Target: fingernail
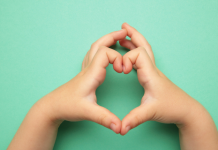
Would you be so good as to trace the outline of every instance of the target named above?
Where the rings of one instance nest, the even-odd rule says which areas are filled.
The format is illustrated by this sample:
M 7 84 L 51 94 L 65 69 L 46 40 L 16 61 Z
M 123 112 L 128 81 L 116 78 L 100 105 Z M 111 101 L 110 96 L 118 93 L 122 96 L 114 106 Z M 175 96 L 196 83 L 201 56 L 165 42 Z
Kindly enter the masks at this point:
M 123 73 L 125 70 L 125 66 L 122 66 Z
M 127 126 L 126 129 L 126 133 L 130 130 L 130 126 Z
M 113 123 L 112 122 L 110 126 L 111 130 L 113 130 L 115 133 L 116 127 L 117 126 Z

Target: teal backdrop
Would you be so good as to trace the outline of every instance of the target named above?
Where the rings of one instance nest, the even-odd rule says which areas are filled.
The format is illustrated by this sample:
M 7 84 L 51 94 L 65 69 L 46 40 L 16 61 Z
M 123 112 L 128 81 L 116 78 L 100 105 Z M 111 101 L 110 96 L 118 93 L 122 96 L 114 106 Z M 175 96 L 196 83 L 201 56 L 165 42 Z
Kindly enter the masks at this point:
M 26 0 L 0 0 L 0 121 L 0 150 L 6 149 L 16 132 L 28 111 L 35 102 L 48 93 L 68 81 L 80 72 L 82 61 L 91 44 L 104 35 L 113 31 L 120 29 L 123 22 L 127 22 L 143 34 L 152 46 L 156 61 L 157 67 L 172 81 L 190 95 L 199 101 L 209 112 L 218 126 L 218 38 L 218 0 L 194 0 L 190 1 L 172 0 L 168 0 L 164 1 L 160 0 L 136 0 L 132 1 L 128 0 L 112 0 L 108 1 L 98 0 L 51 0 L 40 0 L 36 1 Z M 125 136 L 117 135 L 110 130 L 93 122 L 87 121 L 80 122 L 65 122 L 60 126 L 54 148 L 54 150 L 93 150 L 100 149 L 109 150 L 113 149 L 118 150 L 122 149 L 129 150 L 135 149 L 160 150 L 180 150 L 178 131 L 176 125 L 163 124 L 151 121 L 144 123 L 131 131 Z M 97 90 L 97 94 L 98 104 L 105 107 L 114 113 L 121 119 L 131 110 L 139 105 L 144 92 L 138 81 L 136 72 L 134 71 L 127 75 L 115 73 L 111 64 L 107 69 L 107 75 L 105 81 Z M 112 47 L 123 55 L 129 51 L 118 44 Z

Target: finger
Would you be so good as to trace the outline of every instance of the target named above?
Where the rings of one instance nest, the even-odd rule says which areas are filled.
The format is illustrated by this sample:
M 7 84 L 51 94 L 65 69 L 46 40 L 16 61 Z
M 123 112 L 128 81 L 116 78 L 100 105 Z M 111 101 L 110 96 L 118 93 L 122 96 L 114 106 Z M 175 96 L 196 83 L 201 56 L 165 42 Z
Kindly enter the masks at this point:
M 99 48 L 99 47 L 104 46 L 109 47 L 115 44 L 116 44 L 117 41 L 123 39 L 127 36 L 127 32 L 126 29 L 121 29 L 123 30 L 115 31 L 106 35 L 102 37 L 92 44 L 91 48 L 90 57 L 91 58 L 90 61 L 92 59 Z
M 103 68 L 105 69 L 109 64 L 109 63 L 113 64 L 114 70 L 118 72 L 119 73 L 123 72 L 122 71 L 122 55 L 116 51 L 110 48 L 103 46 L 101 47 L 100 47 L 98 51 L 94 57 L 92 62 L 91 65 L 95 68 Z
M 115 45 L 117 42 L 118 41 L 113 41 L 115 42 L 111 45 Z
M 130 113 L 125 116 L 122 121 L 122 125 L 120 134 L 123 135 L 124 135 L 130 130 L 147 121 L 152 119 L 152 118 L 155 114 L 154 107 L 153 107 L 150 105 L 143 104 L 136 108 L 131 111 L 130 112 Z
M 96 104 L 92 104 L 91 102 L 91 104 L 84 106 L 86 107 L 85 110 L 84 114 L 86 115 L 86 120 L 89 120 L 95 122 L 108 128 L 112 130 L 116 133 L 120 133 L 121 125 L 121 120 L 114 114 L 107 109 Z
M 148 42 L 141 33 L 140 33 L 134 28 L 128 24 L 127 23 L 123 23 L 122 25 L 122 29 L 126 29 L 127 30 L 127 34 L 131 39 L 132 43 L 137 47 L 144 47 L 146 50 L 148 54 L 153 62 L 154 64 L 155 62 L 154 57 L 150 44 Z
M 121 39 L 123 40 L 119 40 L 120 45 L 126 48 L 131 50 L 136 48 L 136 47 L 131 41 L 126 39 Z
M 128 49 L 132 50 L 136 48 L 136 46 L 130 41 L 132 40 L 123 39 L 121 40 L 119 40 L 120 45 Z M 133 65 L 133 67 L 136 71 L 137 69 L 136 65 Z
M 141 69 L 147 71 L 145 72 L 150 72 L 154 70 L 155 68 L 149 56 L 143 47 L 139 47 L 135 49 L 126 53 L 123 57 L 123 65 L 125 69 L 125 70 L 122 71 L 126 74 L 128 73 L 132 70 L 132 66 L 134 65 L 138 68 L 136 69 Z
M 123 39 L 127 36 L 127 32 L 126 29 L 120 29 L 122 30 L 112 32 L 106 35 L 105 35 L 92 44 L 93 49 L 94 48 L 98 48 L 97 49 L 101 46 L 105 46 L 109 47 L 116 43 L 116 41 L 121 40 L 119 39 Z
M 153 79 L 153 78 L 158 76 L 158 73 L 155 66 L 153 64 L 149 56 L 143 47 L 139 47 L 126 53 L 123 57 L 123 71 L 126 75 L 127 74 L 132 70 L 133 65 L 135 65 L 137 69 L 137 73 L 138 79 L 140 84 L 145 88 L 146 83 L 147 83 Z

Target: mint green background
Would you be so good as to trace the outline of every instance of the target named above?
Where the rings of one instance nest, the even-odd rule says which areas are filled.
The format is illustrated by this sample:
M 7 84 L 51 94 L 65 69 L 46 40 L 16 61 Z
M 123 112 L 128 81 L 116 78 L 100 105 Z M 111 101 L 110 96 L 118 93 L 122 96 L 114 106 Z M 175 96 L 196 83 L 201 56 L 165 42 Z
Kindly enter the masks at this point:
M 206 107 L 212 116 L 217 126 L 218 124 L 218 115 L 217 111 L 218 105 L 218 71 L 217 67 L 218 61 L 218 0 L 205 1 L 201 0 L 186 1 L 172 0 L 165 1 L 137 0 L 131 1 L 121 0 L 100 1 L 46 0 L 33 1 L 27 0 L 0 0 L 0 121 L 0 149 L 6 149 L 13 137 L 26 114 L 33 104 L 43 96 L 69 80 L 80 72 L 81 65 L 83 58 L 93 42 L 102 36 L 112 31 L 119 30 L 123 22 L 127 22 L 144 35 L 152 46 L 155 56 L 158 68 L 164 73 L 176 84 Z M 71 122 L 65 122 L 60 126 L 54 149 L 68 150 L 73 149 L 87 150 L 102 149 L 106 150 L 115 149 L 124 149 L 128 150 L 137 149 L 162 150 L 180 150 L 179 144 L 178 131 L 175 125 L 170 125 L 153 122 L 147 122 L 130 131 L 127 135 L 123 136 L 115 134 L 110 130 L 95 123 L 87 121 L 73 123 Z M 138 82 L 136 72 L 134 71 L 127 75 L 115 73 L 111 65 L 107 69 L 107 74 L 105 82 L 98 88 L 97 93 L 98 103 L 107 108 L 114 113 L 121 119 L 132 109 L 138 106 L 143 95 L 143 89 Z M 117 44 L 117 46 L 112 47 L 122 54 L 128 51 Z

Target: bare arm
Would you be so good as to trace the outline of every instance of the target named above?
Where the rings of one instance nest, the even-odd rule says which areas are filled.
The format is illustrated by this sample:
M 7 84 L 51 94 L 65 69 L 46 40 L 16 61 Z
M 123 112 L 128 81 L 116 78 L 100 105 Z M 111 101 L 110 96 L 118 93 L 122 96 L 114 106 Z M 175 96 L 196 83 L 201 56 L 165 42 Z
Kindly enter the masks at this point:
M 36 150 L 52 150 L 56 139 L 58 128 L 62 121 L 58 121 L 52 120 L 46 111 L 47 107 L 38 106 L 42 104 L 38 104 L 41 102 L 37 102 L 31 109 L 26 116 L 16 134 L 10 144 L 8 148 L 8 150 Z
M 30 110 L 26 116 L 16 134 L 10 144 L 7 150 L 49 150 L 53 149 L 53 148 L 57 134 L 58 128 L 63 121 L 64 120 L 72 121 L 89 120 L 95 122 L 104 126 L 112 130 L 116 133 L 120 133 L 121 125 L 121 120 L 115 115 L 111 112 L 105 108 L 98 105 L 97 100 L 95 93 L 98 86 L 104 81 L 106 74 L 106 68 L 110 63 L 114 65 L 114 70 L 121 74 L 122 70 L 122 55 L 108 47 L 114 44 L 118 40 L 126 37 L 127 33 L 125 29 L 113 32 L 109 34 L 104 36 L 95 42 L 91 47 L 84 59 L 82 66 L 82 71 L 75 77 L 68 82 L 61 86 L 44 97 L 37 102 Z

